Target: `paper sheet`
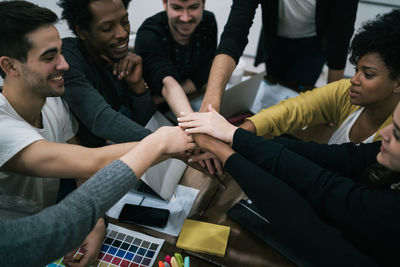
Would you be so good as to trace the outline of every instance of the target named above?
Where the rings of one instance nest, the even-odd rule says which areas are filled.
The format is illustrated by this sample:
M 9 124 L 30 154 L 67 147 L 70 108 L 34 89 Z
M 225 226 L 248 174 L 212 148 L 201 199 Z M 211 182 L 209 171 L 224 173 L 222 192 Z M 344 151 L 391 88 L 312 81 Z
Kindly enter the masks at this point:
M 253 104 L 250 111 L 255 114 L 259 113 L 261 110 L 277 104 L 281 101 L 288 98 L 297 96 L 300 94 L 295 91 L 279 84 L 274 85 L 264 80 L 262 80 L 258 91 Z
M 141 205 L 146 206 L 167 209 L 171 212 L 166 227 L 162 228 L 145 226 L 151 229 L 174 236 L 178 236 L 181 230 L 183 223 L 185 219 L 188 215 L 198 194 L 199 190 L 181 185 L 177 185 L 176 189 L 174 194 L 169 202 L 165 202 L 156 200 L 149 198 L 144 199 Z M 120 199 L 107 213 L 108 216 L 118 219 L 120 213 L 124 204 L 128 203 L 137 205 L 143 200 L 143 196 L 130 192 L 128 192 L 125 196 Z

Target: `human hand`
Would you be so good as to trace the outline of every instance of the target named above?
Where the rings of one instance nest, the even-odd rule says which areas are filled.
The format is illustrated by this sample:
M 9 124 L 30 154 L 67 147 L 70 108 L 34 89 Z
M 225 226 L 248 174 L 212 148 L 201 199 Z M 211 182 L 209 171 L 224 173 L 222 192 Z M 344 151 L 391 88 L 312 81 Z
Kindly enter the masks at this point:
M 63 263 L 68 267 L 81 267 L 88 266 L 96 261 L 98 257 L 99 253 L 105 234 L 105 225 L 103 219 L 99 219 L 97 223 L 94 228 L 85 239 L 81 246 L 80 246 L 84 251 L 83 255 L 78 260 L 73 257 L 79 248 L 75 250 L 64 256 Z
M 177 124 L 181 127 L 184 128 L 187 133 L 191 134 L 195 134 L 200 133 L 207 134 L 223 141 L 230 144 L 232 143 L 234 133 L 238 127 L 231 124 L 221 115 L 216 111 L 215 111 L 210 104 L 208 107 L 209 112 L 198 113 L 182 114 L 183 116 L 178 118 L 179 123 Z M 199 143 L 197 144 L 201 147 Z
M 167 154 L 169 155 L 179 153 L 188 150 L 192 150 L 197 147 L 193 140 L 193 138 L 178 126 L 175 127 L 166 126 L 158 128 L 153 134 L 154 138 L 157 138 L 159 142 L 163 145 L 162 152 L 163 154 Z
M 198 151 L 189 157 L 188 162 L 192 163 L 193 162 L 197 162 L 200 166 L 205 167 L 206 167 L 210 175 L 214 175 L 216 172 L 221 175 L 223 174 L 223 170 L 222 165 L 218 158 L 213 154 L 209 152 L 204 152 L 200 150 L 198 150 Z
M 124 79 L 132 89 L 138 85 L 142 79 L 143 70 L 142 69 L 142 58 L 138 55 L 131 52 L 128 52 L 126 56 L 118 61 L 114 62 L 104 55 L 100 56 L 113 67 L 113 74 L 117 76 L 120 80 Z M 143 90 L 142 86 L 138 89 Z
M 198 155 L 196 156 L 203 158 L 200 160 L 196 160 L 197 163 L 203 168 L 207 168 L 207 171 L 208 169 L 210 175 L 212 175 L 216 172 L 219 174 L 223 174 L 223 170 L 221 162 L 220 162 L 216 156 L 211 153 L 208 153 L 203 151 L 199 149 L 197 149 L 193 151 L 189 151 L 186 156 L 189 158 L 189 162 L 191 162 L 190 158 L 194 155 Z M 212 138 L 212 137 L 202 134 L 197 134 L 193 136 L 193 138 L 196 143 L 196 145 L 202 144 L 204 149 L 206 146 L 208 138 Z

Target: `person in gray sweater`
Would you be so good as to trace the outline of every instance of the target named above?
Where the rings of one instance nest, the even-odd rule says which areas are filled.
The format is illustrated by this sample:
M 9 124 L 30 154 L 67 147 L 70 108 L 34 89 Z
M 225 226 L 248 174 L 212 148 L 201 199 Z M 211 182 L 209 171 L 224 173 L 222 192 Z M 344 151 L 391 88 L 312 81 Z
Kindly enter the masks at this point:
M 149 167 L 171 155 L 194 148 L 193 140 L 180 127 L 163 127 L 144 139 L 127 153 L 99 171 L 81 186 L 56 205 L 49 207 L 34 215 L 14 220 L 7 220 L 0 222 L 0 263 L 1 267 L 12 266 L 43 266 L 60 257 L 79 246 L 86 236 L 92 229 L 100 217 L 129 190 Z

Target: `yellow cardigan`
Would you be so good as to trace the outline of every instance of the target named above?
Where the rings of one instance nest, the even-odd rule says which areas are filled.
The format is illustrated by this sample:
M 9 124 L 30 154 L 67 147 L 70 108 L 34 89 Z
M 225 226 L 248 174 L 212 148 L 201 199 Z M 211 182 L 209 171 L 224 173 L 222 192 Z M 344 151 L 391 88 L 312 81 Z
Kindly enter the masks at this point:
M 257 135 L 262 136 L 266 134 L 270 134 L 276 136 L 302 128 L 307 125 L 311 126 L 323 123 L 334 123 L 337 129 L 348 116 L 361 106 L 351 104 L 348 91 L 351 84 L 349 79 L 343 79 L 313 90 L 302 93 L 299 96 L 282 101 L 276 105 L 272 106 L 249 118 L 256 127 Z M 392 122 L 392 115 L 390 115 L 380 127 L 373 141 L 381 140 L 381 137 L 378 132 Z

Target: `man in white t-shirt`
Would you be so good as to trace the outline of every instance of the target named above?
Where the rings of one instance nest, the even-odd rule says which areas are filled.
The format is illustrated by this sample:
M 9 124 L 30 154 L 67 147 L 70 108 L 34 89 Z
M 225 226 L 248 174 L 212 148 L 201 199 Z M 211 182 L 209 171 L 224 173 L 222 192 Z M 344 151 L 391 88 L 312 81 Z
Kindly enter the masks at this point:
M 77 184 L 81 183 L 101 168 L 127 152 L 136 144 L 133 143 L 122 144 L 93 149 L 86 148 L 78 145 L 75 139 L 76 123 L 67 106 L 59 97 L 64 91 L 63 74 L 69 67 L 61 52 L 61 42 L 59 34 L 54 24 L 58 19 L 56 14 L 49 10 L 25 1 L 6 1 L 0 3 L 0 16 L 2 20 L 0 27 L 0 73 L 4 80 L 4 85 L 0 98 L 0 220 L 13 219 L 33 214 L 55 203 L 59 187 L 59 180 L 51 177 L 77 179 Z M 97 258 L 98 252 L 104 236 L 105 228 L 104 220 L 100 219 L 85 240 L 83 246 L 86 251 L 84 256 L 77 266 L 85 266 Z

